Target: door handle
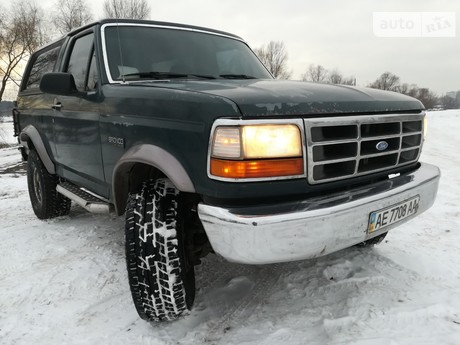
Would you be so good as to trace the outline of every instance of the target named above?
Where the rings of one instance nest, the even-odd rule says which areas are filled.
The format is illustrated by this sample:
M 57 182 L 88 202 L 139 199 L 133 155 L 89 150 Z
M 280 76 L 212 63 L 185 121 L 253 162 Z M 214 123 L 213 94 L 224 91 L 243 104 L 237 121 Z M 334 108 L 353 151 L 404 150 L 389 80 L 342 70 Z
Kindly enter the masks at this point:
M 62 106 L 61 102 L 58 102 L 54 104 L 51 106 L 52 109 L 57 110 L 61 110 Z

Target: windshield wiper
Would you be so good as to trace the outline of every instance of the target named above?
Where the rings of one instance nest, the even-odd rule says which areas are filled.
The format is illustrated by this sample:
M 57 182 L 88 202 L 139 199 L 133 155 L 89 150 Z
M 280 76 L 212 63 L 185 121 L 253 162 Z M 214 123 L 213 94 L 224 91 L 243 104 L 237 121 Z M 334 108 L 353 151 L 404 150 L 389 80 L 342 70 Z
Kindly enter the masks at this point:
M 187 74 L 187 77 L 193 77 L 203 79 L 216 79 L 216 77 L 210 75 L 206 75 L 192 74 Z
M 181 73 L 165 72 L 150 71 L 148 72 L 138 72 L 126 74 L 121 77 L 133 77 L 153 79 L 165 79 L 188 78 L 209 79 L 217 79 L 213 76 L 208 75 L 190 74 Z
M 220 77 L 227 79 L 257 79 L 256 77 L 244 74 L 221 74 Z

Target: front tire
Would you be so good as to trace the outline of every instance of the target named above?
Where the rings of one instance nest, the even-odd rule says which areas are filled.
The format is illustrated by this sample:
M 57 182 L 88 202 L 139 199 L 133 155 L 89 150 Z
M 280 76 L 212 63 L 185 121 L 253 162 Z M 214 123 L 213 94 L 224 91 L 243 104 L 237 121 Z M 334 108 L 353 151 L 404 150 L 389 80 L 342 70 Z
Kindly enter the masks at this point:
M 144 183 L 140 192 L 130 195 L 127 206 L 125 231 L 126 241 L 126 256 L 129 282 L 134 303 L 140 317 L 145 320 L 152 321 L 170 321 L 177 318 L 192 306 L 195 294 L 195 286 L 194 267 L 187 260 L 180 198 L 180 194 L 169 179 L 163 178 L 155 180 L 151 180 Z
M 69 214 L 71 204 L 71 200 L 56 191 L 56 187 L 59 181 L 57 176 L 49 174 L 35 150 L 31 150 L 28 155 L 27 176 L 29 195 L 35 215 L 40 219 L 48 219 Z

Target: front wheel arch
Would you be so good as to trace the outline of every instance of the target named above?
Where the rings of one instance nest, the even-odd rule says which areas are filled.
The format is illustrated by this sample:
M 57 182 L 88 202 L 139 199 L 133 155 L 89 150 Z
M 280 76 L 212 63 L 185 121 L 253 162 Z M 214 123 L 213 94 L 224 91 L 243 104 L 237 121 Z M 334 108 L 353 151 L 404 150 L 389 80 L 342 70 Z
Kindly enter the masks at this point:
M 175 156 L 160 147 L 148 144 L 143 144 L 132 147 L 118 161 L 114 169 L 112 177 L 112 191 L 115 208 L 118 215 L 122 215 L 125 210 L 129 193 L 135 191 L 136 187 L 148 178 L 164 176 L 168 178 L 176 187 L 181 192 L 195 193 L 195 188 L 191 179 L 185 169 Z

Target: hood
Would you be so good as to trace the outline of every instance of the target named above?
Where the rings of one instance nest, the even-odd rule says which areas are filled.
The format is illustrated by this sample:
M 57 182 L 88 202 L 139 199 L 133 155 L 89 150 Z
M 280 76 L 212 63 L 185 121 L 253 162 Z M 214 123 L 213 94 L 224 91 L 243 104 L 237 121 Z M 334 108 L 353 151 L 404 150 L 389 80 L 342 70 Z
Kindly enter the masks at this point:
M 141 84 L 165 88 L 170 88 L 204 93 L 229 99 L 236 103 L 243 116 L 251 117 L 280 115 L 285 116 L 303 115 L 353 113 L 374 113 L 419 111 L 424 109 L 423 103 L 414 98 L 393 92 L 367 88 L 360 88 L 342 85 L 334 85 L 306 82 L 271 80 L 223 80 L 201 81 L 180 81 L 176 80 L 166 83 L 143 83 Z

